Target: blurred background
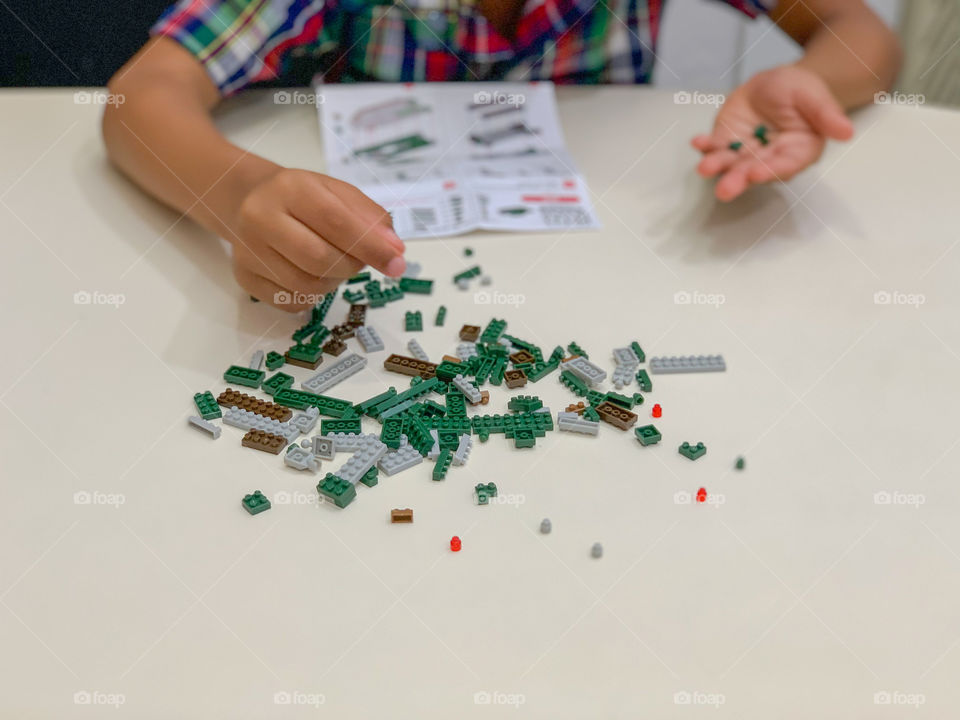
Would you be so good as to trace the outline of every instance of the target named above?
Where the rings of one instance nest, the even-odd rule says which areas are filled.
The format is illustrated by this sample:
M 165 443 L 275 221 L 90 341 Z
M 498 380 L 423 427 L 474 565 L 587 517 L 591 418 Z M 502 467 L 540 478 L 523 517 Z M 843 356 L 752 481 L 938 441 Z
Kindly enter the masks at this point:
M 146 41 L 148 28 L 171 0 L 0 0 L 0 86 L 101 86 Z M 799 55 L 799 50 L 766 20 L 751 22 L 715 0 L 669 0 L 658 50 L 659 62 L 654 84 L 664 88 L 727 91 L 760 69 L 786 62 Z M 924 94 L 926 103 L 960 106 L 960 0 L 870 0 L 870 4 L 901 34 L 907 60 L 897 88 L 903 92 Z

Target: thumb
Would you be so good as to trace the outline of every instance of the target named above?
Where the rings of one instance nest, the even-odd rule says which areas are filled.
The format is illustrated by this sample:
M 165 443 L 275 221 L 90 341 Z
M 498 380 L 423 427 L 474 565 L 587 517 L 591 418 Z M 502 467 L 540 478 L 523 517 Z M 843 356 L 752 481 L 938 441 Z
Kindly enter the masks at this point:
M 799 112 L 815 131 L 826 137 L 836 140 L 843 141 L 850 140 L 854 134 L 854 127 L 839 103 L 827 87 L 805 87 L 798 90 L 796 94 L 796 105 Z

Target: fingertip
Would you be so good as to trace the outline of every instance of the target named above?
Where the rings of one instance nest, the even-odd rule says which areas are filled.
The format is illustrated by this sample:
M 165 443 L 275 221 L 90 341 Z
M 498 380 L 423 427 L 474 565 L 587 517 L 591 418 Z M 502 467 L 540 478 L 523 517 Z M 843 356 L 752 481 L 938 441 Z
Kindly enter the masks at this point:
M 743 172 L 732 172 L 723 176 L 717 184 L 715 190 L 715 194 L 718 199 L 724 202 L 729 202 L 735 199 L 745 191 L 748 186 L 748 182 L 746 176 Z
M 711 137 L 707 135 L 702 134 L 694 137 L 690 142 L 692 147 L 703 152 L 708 151 L 712 145 Z
M 406 269 L 406 262 L 402 256 L 394 256 L 388 263 L 385 269 L 385 274 L 390 277 L 398 277 L 402 276 Z
M 769 166 L 759 163 L 752 165 L 748 172 L 748 178 L 751 183 L 757 183 L 755 184 L 770 182 L 775 176 L 775 174 Z
M 836 133 L 833 138 L 840 141 L 849 141 L 855 136 L 855 128 L 849 118 L 844 115 L 842 115 L 836 124 Z
M 394 230 L 391 228 L 386 230 L 385 236 L 387 240 L 398 252 L 403 253 L 405 250 L 405 244 L 399 237 Z

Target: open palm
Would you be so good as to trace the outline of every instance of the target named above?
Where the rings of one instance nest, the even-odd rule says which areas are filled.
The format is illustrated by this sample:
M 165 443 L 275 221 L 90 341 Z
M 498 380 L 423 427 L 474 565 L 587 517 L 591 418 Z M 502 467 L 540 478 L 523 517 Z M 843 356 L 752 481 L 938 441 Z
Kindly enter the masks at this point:
M 847 140 L 854 136 L 852 124 L 822 79 L 811 71 L 795 66 L 786 66 L 759 74 L 735 90 L 718 112 L 712 133 L 695 137 L 691 144 L 703 154 L 697 170 L 703 177 L 720 177 L 714 190 L 719 200 L 728 201 L 739 196 L 752 185 L 776 181 L 786 181 L 819 159 L 828 139 Z M 759 125 L 766 127 L 768 144 L 764 145 L 754 134 Z M 743 144 L 736 151 L 729 146 L 735 141 Z

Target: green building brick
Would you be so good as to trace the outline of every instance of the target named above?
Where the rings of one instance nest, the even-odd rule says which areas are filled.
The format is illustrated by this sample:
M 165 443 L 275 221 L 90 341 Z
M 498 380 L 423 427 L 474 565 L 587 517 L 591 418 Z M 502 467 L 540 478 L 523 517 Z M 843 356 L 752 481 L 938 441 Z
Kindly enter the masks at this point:
M 255 370 L 247 367 L 232 365 L 224 372 L 223 379 L 229 384 L 234 384 L 249 387 L 258 388 L 265 376 L 265 371 Z
M 323 497 L 330 500 L 338 507 L 343 508 L 350 504 L 356 497 L 356 491 L 355 487 L 338 476 L 329 472 L 317 485 L 317 491 Z
M 284 365 L 285 359 L 283 355 L 274 351 L 269 351 L 266 356 L 265 363 L 268 370 L 276 370 Z
M 422 294 L 428 295 L 432 293 L 433 284 L 432 280 L 419 279 L 403 277 L 399 281 L 398 285 L 405 293 Z
M 579 396 L 583 396 L 587 394 L 588 388 L 585 382 L 568 370 L 563 370 L 561 373 L 561 383 L 569 389 L 575 394 Z
M 505 331 L 507 324 L 506 320 L 498 319 L 491 319 L 482 333 L 480 337 L 480 342 L 490 344 L 497 343 Z
M 405 321 L 404 319 L 405 330 L 409 332 L 416 331 L 422 331 L 423 328 L 422 323 L 422 313 L 419 311 L 407 311 L 405 314 Z
M 475 277 L 481 274 L 482 270 L 481 270 L 480 266 L 474 266 L 453 276 L 453 282 L 455 283 L 461 280 L 468 279 Z
M 445 394 L 447 416 L 466 417 L 466 401 L 460 390 L 451 390 Z
M 508 401 L 508 409 L 515 412 L 532 412 L 543 407 L 543 402 L 539 397 L 527 395 L 517 395 Z
M 639 369 L 636 375 L 636 379 L 640 387 L 643 392 L 652 392 L 652 381 L 646 369 Z
M 196 393 L 193 398 L 195 405 L 200 416 L 206 420 L 222 417 L 222 411 L 216 399 L 210 391 L 206 391 L 202 393 Z
M 436 463 L 432 472 L 432 479 L 435 481 L 439 481 L 445 479 L 452 462 L 453 456 L 453 451 L 449 449 L 444 449 L 437 458 Z
M 403 430 L 404 421 L 402 417 L 392 417 L 384 420 L 380 436 L 380 440 L 391 449 L 399 449 Z
M 283 372 L 277 372 L 268 379 L 264 380 L 261 385 L 264 392 L 270 395 L 275 395 L 279 390 L 291 387 L 295 381 L 293 376 Z
M 695 460 L 704 455 L 707 449 L 703 442 L 699 442 L 695 445 L 691 445 L 690 443 L 685 441 L 678 448 L 680 454 L 692 460 Z
M 573 355 L 578 355 L 583 357 L 589 359 L 589 357 L 585 351 L 574 341 L 572 341 L 567 345 L 567 350 Z
M 365 415 L 370 415 L 371 411 L 378 405 L 392 399 L 398 394 L 394 387 L 390 387 L 388 390 L 358 404 L 354 405 L 354 409 L 358 414 Z
M 267 510 L 271 508 L 271 504 L 268 498 L 263 495 L 261 491 L 258 490 L 253 493 L 245 496 L 242 501 L 242 506 L 249 514 L 254 515 Z
M 475 493 L 478 504 L 487 505 L 490 498 L 498 496 L 498 490 L 496 484 L 492 482 L 485 484 L 477 484 L 475 487 Z
M 366 472 L 360 480 L 361 483 L 368 487 L 375 487 L 378 483 L 379 471 L 376 465 L 374 465 Z
M 646 446 L 659 443 L 662 438 L 661 433 L 651 424 L 635 428 L 635 434 L 641 445 Z
M 353 418 L 329 419 L 321 419 L 321 435 L 326 435 L 340 432 L 358 434 L 362 433 L 362 426 L 360 417 Z

